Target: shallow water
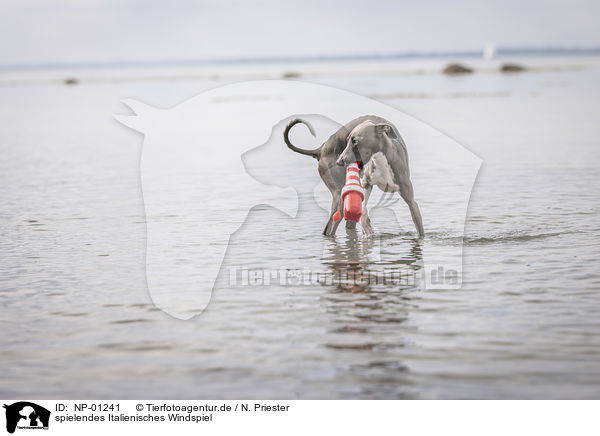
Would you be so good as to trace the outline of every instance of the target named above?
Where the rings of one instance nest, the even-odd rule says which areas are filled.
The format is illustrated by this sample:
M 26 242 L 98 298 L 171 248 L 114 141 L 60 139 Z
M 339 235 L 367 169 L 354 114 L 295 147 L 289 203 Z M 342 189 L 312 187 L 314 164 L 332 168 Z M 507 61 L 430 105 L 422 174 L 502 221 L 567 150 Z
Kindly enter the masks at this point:
M 343 230 L 333 241 L 319 236 L 328 214 L 303 192 L 298 217 L 282 221 L 280 211 L 267 207 L 255 208 L 230 245 L 213 299 L 204 314 L 187 321 L 176 320 L 154 307 L 147 290 L 144 267 L 146 226 L 139 174 L 141 136 L 116 123 L 110 114 L 124 111 L 118 100 L 132 96 L 161 107 L 169 107 L 210 87 L 245 77 L 244 70 L 232 68 L 221 79 L 208 74 L 170 80 L 150 71 L 140 80 L 130 73 L 97 80 L 108 72 L 85 72 L 80 86 L 63 86 L 39 72 L 16 85 L 14 77 L 4 78 L 0 90 L 0 297 L 2 337 L 0 392 L 1 397 L 106 398 L 600 398 L 600 302 L 599 235 L 600 130 L 596 119 L 600 109 L 600 63 L 597 58 L 522 59 L 522 63 L 571 67 L 507 75 L 484 71 L 465 77 L 447 77 L 436 73 L 415 74 L 421 66 L 400 62 L 354 65 L 346 71 L 338 65 L 295 65 L 306 79 L 373 96 L 427 122 L 463 144 L 484 160 L 473 191 L 465 231 L 463 287 L 459 290 L 426 290 L 416 282 L 366 284 L 349 280 L 310 285 L 229 283 L 230 269 L 251 256 L 253 268 L 270 271 L 307 269 L 360 278 L 390 269 L 410 275 L 418 271 L 423 257 L 445 246 L 461 243 L 461 236 L 425 224 L 428 236 L 417 242 L 404 205 L 397 203 L 407 221 L 398 223 L 386 209 L 372 211 L 376 237 L 372 241 Z M 280 66 L 262 73 L 255 67 L 251 78 L 278 73 Z

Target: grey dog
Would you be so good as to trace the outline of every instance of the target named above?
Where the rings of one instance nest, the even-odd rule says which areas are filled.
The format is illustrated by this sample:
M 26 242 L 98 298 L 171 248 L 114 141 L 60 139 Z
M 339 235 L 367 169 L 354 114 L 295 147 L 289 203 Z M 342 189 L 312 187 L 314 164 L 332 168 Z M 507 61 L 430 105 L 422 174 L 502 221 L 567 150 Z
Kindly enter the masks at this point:
M 361 181 L 365 191 L 361 221 L 361 227 L 366 234 L 373 234 L 366 205 L 374 185 L 386 192 L 398 192 L 409 207 L 412 219 L 420 237 L 425 236 L 420 211 L 414 196 L 410 175 L 407 148 L 395 126 L 387 120 L 377 116 L 367 115 L 353 120 L 342 127 L 317 149 L 311 150 L 302 149 L 295 146 L 289 141 L 289 132 L 293 126 L 300 123 L 306 125 L 314 137 L 314 128 L 305 120 L 298 118 L 291 121 L 286 127 L 283 134 L 286 145 L 293 151 L 313 157 L 318 160 L 318 170 L 321 178 L 332 194 L 331 212 L 323 233 L 328 236 L 335 234 L 340 221 L 334 222 L 333 215 L 340 209 L 341 191 L 345 183 L 346 175 L 345 167 L 354 162 L 359 162 Z M 354 223 L 348 220 L 347 227 L 354 227 Z

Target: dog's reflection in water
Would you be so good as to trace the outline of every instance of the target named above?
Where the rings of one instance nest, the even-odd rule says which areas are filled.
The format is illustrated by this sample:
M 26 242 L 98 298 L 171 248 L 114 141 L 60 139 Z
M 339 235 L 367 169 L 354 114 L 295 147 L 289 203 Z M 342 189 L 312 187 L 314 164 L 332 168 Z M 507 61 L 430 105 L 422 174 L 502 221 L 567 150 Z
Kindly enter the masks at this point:
M 410 370 L 403 360 L 406 341 L 406 324 L 420 297 L 419 287 L 414 278 L 421 267 L 422 254 L 419 240 L 396 234 L 377 234 L 372 237 L 366 237 L 347 231 L 347 237 L 330 239 L 322 260 L 333 276 L 333 281 L 323 285 L 320 301 L 326 316 L 323 344 L 327 349 L 334 350 L 338 357 L 348 363 L 343 372 L 343 379 L 355 378 L 363 381 L 368 388 L 357 396 L 370 397 L 372 391 L 389 391 L 390 397 L 404 398 L 411 396 L 406 388 Z
M 383 289 L 388 288 L 402 289 L 417 286 L 417 272 L 422 266 L 422 250 L 420 240 L 405 238 L 400 235 L 382 234 L 365 237 L 352 228 L 347 228 L 347 234 L 345 238 L 330 238 L 323 254 L 323 264 L 329 268 L 333 279 L 332 284 L 337 292 L 351 292 L 356 293 L 367 292 L 375 287 Z M 404 250 L 397 251 L 400 246 L 405 246 Z

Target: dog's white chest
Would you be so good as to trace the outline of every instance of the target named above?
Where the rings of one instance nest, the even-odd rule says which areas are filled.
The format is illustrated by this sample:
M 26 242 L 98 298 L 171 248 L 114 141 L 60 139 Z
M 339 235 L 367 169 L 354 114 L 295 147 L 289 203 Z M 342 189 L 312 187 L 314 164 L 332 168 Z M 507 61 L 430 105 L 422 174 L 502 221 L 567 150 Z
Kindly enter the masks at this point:
M 364 166 L 362 182 L 363 186 L 370 185 L 379 187 L 382 191 L 389 192 L 395 192 L 399 190 L 399 188 L 395 181 L 393 172 L 385 155 L 380 152 L 376 152 L 371 158 L 368 163 Z

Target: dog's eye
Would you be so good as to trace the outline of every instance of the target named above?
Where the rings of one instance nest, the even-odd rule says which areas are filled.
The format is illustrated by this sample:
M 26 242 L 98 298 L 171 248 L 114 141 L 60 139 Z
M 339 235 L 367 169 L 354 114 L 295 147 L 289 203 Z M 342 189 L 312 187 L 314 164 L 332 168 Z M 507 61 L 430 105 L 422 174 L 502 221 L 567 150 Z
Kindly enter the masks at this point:
M 357 140 L 357 139 L 353 137 L 352 139 L 351 137 L 351 140 L 352 144 L 356 145 L 358 141 Z

